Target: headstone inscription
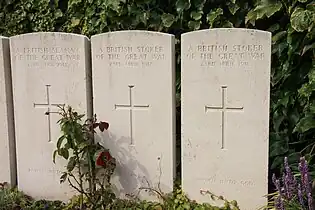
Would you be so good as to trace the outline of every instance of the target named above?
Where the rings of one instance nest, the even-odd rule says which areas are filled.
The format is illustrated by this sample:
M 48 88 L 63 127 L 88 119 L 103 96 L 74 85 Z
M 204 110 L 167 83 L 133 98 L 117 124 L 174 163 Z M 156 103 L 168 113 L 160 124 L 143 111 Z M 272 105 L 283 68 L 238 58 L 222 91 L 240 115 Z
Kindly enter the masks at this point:
M 109 121 L 110 126 L 107 136 L 98 132 L 97 139 L 110 149 L 117 162 L 116 172 L 112 178 L 116 194 L 123 198 L 128 198 L 127 194 L 136 195 L 143 199 L 156 200 L 157 196 L 149 191 L 139 190 L 141 188 L 148 188 L 159 189 L 165 192 L 172 192 L 173 181 L 175 174 L 174 150 L 175 138 L 175 108 L 174 95 L 175 91 L 174 46 L 174 35 L 145 31 L 120 31 L 96 35 L 91 37 L 93 74 L 94 102 L 94 109 L 99 120 Z
M 0 156 L 0 183 L 7 183 L 12 186 L 16 186 L 16 163 L 15 144 L 14 121 L 14 117 L 12 93 L 12 88 L 11 71 L 10 60 L 9 39 L 5 37 L 0 37 L 0 120 Z
M 19 188 L 29 195 L 39 199 L 54 199 L 67 200 L 74 194 L 74 190 L 69 186 L 67 180 L 64 184 L 59 184 L 59 180 L 62 171 L 65 171 L 66 161 L 61 158 L 56 158 L 56 164 L 52 163 L 53 152 L 56 148 L 57 139 L 62 135 L 59 124 L 56 123 L 61 117 L 58 113 L 60 110 L 58 106 L 63 105 L 70 106 L 80 113 L 86 114 L 88 105 L 87 97 L 92 93 L 87 92 L 90 72 L 89 54 L 90 52 L 89 41 L 87 37 L 81 35 L 52 32 L 42 32 L 19 35 L 10 38 L 11 56 L 13 83 L 13 91 L 15 110 L 15 121 L 17 148 L 17 155 L 18 177 Z
M 182 35 L 181 51 L 182 65 L 182 167 L 182 182 L 184 191 L 188 193 L 189 197 L 198 201 L 207 202 L 212 200 L 202 192 L 209 190 L 215 194 L 224 196 L 230 200 L 238 200 L 241 209 L 253 210 L 265 205 L 267 201 L 263 196 L 267 195 L 268 169 L 269 106 L 269 97 L 271 54 L 271 33 L 262 31 L 241 29 L 211 29 L 187 33 Z

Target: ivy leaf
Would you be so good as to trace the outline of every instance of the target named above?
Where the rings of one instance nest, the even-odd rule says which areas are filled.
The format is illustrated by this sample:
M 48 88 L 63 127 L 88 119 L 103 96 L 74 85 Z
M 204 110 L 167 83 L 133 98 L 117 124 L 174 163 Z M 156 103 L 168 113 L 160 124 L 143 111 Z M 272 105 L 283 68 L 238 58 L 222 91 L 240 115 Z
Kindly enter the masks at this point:
M 311 49 L 315 49 L 315 42 L 309 45 L 304 46 L 303 50 L 301 55 L 303 56 L 307 51 Z
M 247 14 L 245 18 L 245 23 L 251 22 L 249 23 L 252 24 L 254 27 L 255 25 L 255 21 L 257 17 L 257 13 L 253 10 L 250 10 Z
M 315 3 L 314 2 L 312 3 L 308 3 L 310 4 L 306 5 L 306 9 L 310 11 L 315 12 Z
M 263 1 L 263 3 L 259 5 L 253 10 L 249 11 L 245 19 L 245 23 L 249 22 L 253 25 L 254 25 L 254 21 L 264 18 L 265 16 L 269 18 L 270 17 L 282 9 L 282 3 L 280 2 L 271 3 L 267 1 Z
M 176 11 L 179 13 L 181 13 L 185 10 L 189 9 L 191 5 L 190 1 L 188 0 L 177 0 L 176 3 Z
M 206 2 L 206 0 L 195 0 L 191 2 L 193 3 L 193 4 L 196 9 L 201 10 L 203 9 L 204 5 Z
M 200 27 L 200 21 L 189 21 L 188 23 L 188 27 L 192 30 L 198 30 Z
M 56 9 L 55 17 L 58 18 L 62 17 L 63 15 L 62 11 L 59 9 L 57 11 Z
M 175 22 L 175 16 L 169 13 L 164 13 L 161 17 L 162 22 L 164 26 L 168 28 L 172 26 L 171 25 Z
M 196 21 L 201 19 L 203 14 L 203 11 L 192 11 L 190 14 L 191 18 L 195 20 L 196 20 Z
M 300 121 L 296 126 L 293 131 L 294 132 L 299 132 L 303 133 L 311 129 L 314 129 L 315 127 L 315 116 L 311 115 L 313 114 L 309 114 L 307 115 L 303 118 Z
M 120 0 L 108 0 L 106 1 L 105 1 L 107 6 L 112 9 L 112 10 L 117 12 L 118 14 L 121 8 L 120 4 L 121 2 L 124 3 L 124 1 Z
M 289 149 L 287 148 L 287 144 L 283 144 L 285 143 L 282 141 L 278 141 L 274 142 L 274 143 L 270 145 L 270 150 L 269 157 L 274 157 L 282 155 L 286 153 Z
M 307 10 L 302 9 L 304 8 L 298 7 L 297 7 L 292 14 L 290 20 L 292 27 L 298 32 L 302 32 L 306 30 L 312 24 L 314 17 L 314 12 Z
M 275 24 L 274 24 L 267 29 L 267 31 L 274 33 L 275 32 L 280 29 L 280 25 L 277 23 Z
M 271 3 L 267 3 L 267 1 L 264 5 L 260 5 L 255 8 L 255 10 L 257 13 L 257 19 L 260 19 L 264 17 L 265 16 L 269 18 L 270 17 L 280 10 L 282 8 L 282 4 L 281 2 Z
M 80 19 L 73 17 L 71 20 L 71 27 L 75 27 L 79 25 L 80 21 Z
M 235 14 L 240 8 L 238 4 L 231 2 L 233 3 L 229 2 L 228 3 L 228 8 L 231 14 L 234 15 L 235 15 Z
M 282 31 L 280 32 L 279 32 L 272 37 L 272 43 L 275 44 L 276 43 L 287 35 L 287 32 L 286 31 Z
M 68 10 L 75 5 L 80 3 L 81 2 L 83 1 L 81 0 L 69 0 L 68 5 Z
M 227 20 L 226 20 L 222 23 L 222 27 L 227 28 L 233 28 L 234 27 L 233 23 Z
M 210 27 L 211 28 L 212 28 L 215 21 L 220 15 L 223 15 L 223 10 L 220 8 L 215 9 L 217 10 L 212 10 L 208 13 L 207 18 L 208 23 L 209 21 Z

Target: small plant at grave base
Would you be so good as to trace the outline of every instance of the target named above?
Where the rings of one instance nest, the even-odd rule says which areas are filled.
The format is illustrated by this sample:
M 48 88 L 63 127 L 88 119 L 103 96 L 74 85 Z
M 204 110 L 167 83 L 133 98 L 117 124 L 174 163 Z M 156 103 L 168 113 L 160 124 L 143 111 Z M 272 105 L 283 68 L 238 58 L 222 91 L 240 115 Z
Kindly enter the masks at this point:
M 273 175 L 272 180 L 277 190 L 276 192 L 269 195 L 272 197 L 269 208 L 272 208 L 278 210 L 314 210 L 314 206 L 312 194 L 312 181 L 309 172 L 308 168 L 308 164 L 304 157 L 300 157 L 299 170 L 300 174 L 297 174 L 300 176 L 299 181 L 293 174 L 289 166 L 287 157 L 285 157 L 284 162 L 284 170 L 283 175 L 281 179 L 277 179 L 275 175 Z
M 0 210 L 60 210 L 64 208 L 65 204 L 60 201 L 54 201 L 38 200 L 34 200 L 30 197 L 26 195 L 15 187 L 11 187 L 6 183 L 0 183 Z
M 198 203 L 194 200 L 190 200 L 187 196 L 183 191 L 179 183 L 175 183 L 175 188 L 172 193 L 169 194 L 164 197 L 163 209 L 167 210 L 171 209 L 182 210 L 231 210 L 240 210 L 240 209 L 236 201 L 229 201 L 222 196 L 218 196 L 214 194 L 207 190 L 200 190 L 201 195 L 209 195 L 212 201 L 213 200 L 219 201 L 223 201 L 223 206 L 221 207 L 214 206 L 208 203 Z
M 116 161 L 114 157 L 112 157 L 108 149 L 99 144 L 94 142 L 95 129 L 97 128 L 102 132 L 108 129 L 109 125 L 107 122 L 96 122 L 96 118 L 94 115 L 93 119 L 87 119 L 83 124 L 82 119 L 85 116 L 79 114 L 70 107 L 60 106 L 60 114 L 62 117 L 58 122 L 60 125 L 62 134 L 57 143 L 57 148 L 53 154 L 53 161 L 55 164 L 55 159 L 57 155 L 62 157 L 68 161 L 66 171 L 61 174 L 60 181 L 62 183 L 68 181 L 71 186 L 81 194 L 77 197 L 72 198 L 78 200 L 80 204 L 80 209 L 107 209 L 113 201 L 115 197 L 110 186 L 110 178 L 115 169 Z
M 208 191 L 201 191 L 202 194 L 209 195 L 212 200 L 220 200 L 224 202 L 224 207 L 216 207 L 206 203 L 200 204 L 189 199 L 184 193 L 177 183 L 173 192 L 168 194 L 149 188 L 144 188 L 155 193 L 162 198 L 162 203 L 147 201 L 142 201 L 136 198 L 126 200 L 117 198 L 111 189 L 110 178 L 115 169 L 116 161 L 114 157 L 110 154 L 109 150 L 99 144 L 94 142 L 95 129 L 99 129 L 102 133 L 109 128 L 108 122 L 96 122 L 95 115 L 92 120 L 81 121 L 84 116 L 79 114 L 70 107 L 61 106 L 61 118 L 58 122 L 60 125 L 62 134 L 57 143 L 57 147 L 53 154 L 53 160 L 54 164 L 57 155 L 67 160 L 67 170 L 63 172 L 60 178 L 61 183 L 68 181 L 71 187 L 78 191 L 79 195 L 74 196 L 67 205 L 61 204 L 55 209 L 62 210 L 81 210 L 85 209 L 94 210 L 109 209 L 113 210 L 130 209 L 138 209 L 167 210 L 173 209 L 176 210 L 240 210 L 235 201 L 229 202 L 221 196 L 216 196 Z M 48 206 L 44 201 L 37 201 L 31 204 L 33 205 Z M 140 186 L 139 190 L 143 190 Z

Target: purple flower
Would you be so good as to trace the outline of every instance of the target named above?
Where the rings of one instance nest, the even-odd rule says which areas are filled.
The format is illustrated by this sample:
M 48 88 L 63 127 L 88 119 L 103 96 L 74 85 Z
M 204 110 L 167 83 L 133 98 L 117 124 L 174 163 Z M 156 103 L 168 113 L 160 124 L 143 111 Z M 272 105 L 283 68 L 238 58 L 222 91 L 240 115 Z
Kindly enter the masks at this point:
M 283 201 L 281 197 L 280 195 L 279 198 L 278 196 L 275 202 L 275 206 L 276 210 L 285 210 Z
M 288 158 L 286 156 L 284 159 L 284 165 L 285 171 L 283 175 L 284 191 L 284 195 L 285 193 L 286 198 L 290 200 L 294 195 L 296 192 L 297 183 L 295 178 L 289 166 L 288 162 Z
M 304 177 L 304 183 L 303 183 L 306 194 L 312 193 L 311 192 L 311 185 L 308 174 L 305 174 Z
M 279 193 L 280 196 L 282 196 L 282 192 L 280 184 L 280 180 L 276 179 L 275 173 L 274 175 L 273 173 L 272 180 L 276 188 Z
M 307 162 L 304 157 L 301 157 L 300 160 L 299 166 L 299 170 L 301 174 L 302 190 L 303 193 L 307 191 L 306 190 L 308 184 L 308 180 L 305 180 L 306 177 L 307 179 L 309 175 L 308 170 Z
M 299 201 L 301 209 L 310 210 L 314 210 L 312 194 L 312 189 L 311 178 L 309 173 L 308 164 L 304 156 L 300 158 L 299 169 L 301 176 L 301 182 L 297 184 L 297 180 L 293 174 L 291 169 L 289 166 L 287 157 L 284 158 L 284 171 L 281 179 L 277 179 L 274 173 L 272 177 L 272 181 L 276 188 L 278 192 L 278 197 L 274 199 L 275 208 L 278 210 L 285 210 L 285 205 L 284 201 L 289 201 L 294 199 L 294 202 Z
M 309 210 L 313 210 L 313 203 L 312 194 L 310 193 L 309 192 L 307 197 L 308 199 L 308 206 Z
M 304 203 L 303 194 L 301 188 L 301 184 L 298 184 L 298 198 L 300 203 L 302 207 L 304 207 Z

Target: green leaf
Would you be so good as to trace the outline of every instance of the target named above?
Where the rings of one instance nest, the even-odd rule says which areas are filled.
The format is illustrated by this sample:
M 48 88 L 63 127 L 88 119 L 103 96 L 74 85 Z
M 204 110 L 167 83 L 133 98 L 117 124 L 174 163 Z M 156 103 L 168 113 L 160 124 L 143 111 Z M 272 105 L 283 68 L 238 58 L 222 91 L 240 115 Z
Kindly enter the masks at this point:
M 55 165 L 55 160 L 58 150 L 55 150 L 53 153 L 53 162 Z
M 255 11 L 257 12 L 257 19 L 260 19 L 264 17 L 265 16 L 267 16 L 269 18 L 277 12 L 282 8 L 282 6 L 281 2 L 277 2 L 275 3 L 267 3 L 264 5 L 263 5 L 256 7 Z
M 245 23 L 249 22 L 248 21 L 253 25 L 256 20 L 264 18 L 265 16 L 269 18 L 270 17 L 282 9 L 282 3 L 280 2 L 272 2 L 272 3 L 268 1 L 262 1 L 262 4 L 259 4 L 255 9 L 250 11 L 247 15 L 245 19 Z
M 212 10 L 208 13 L 207 18 L 208 23 L 210 24 L 210 28 L 212 28 L 215 21 L 220 15 L 223 15 L 223 10 L 220 8 L 215 9 L 217 10 Z
M 182 13 L 183 11 L 189 9 L 191 5 L 191 4 L 189 0 L 177 0 L 175 6 L 176 6 L 176 10 L 178 13 Z
M 230 3 L 229 1 L 228 6 L 228 8 L 231 14 L 234 15 L 235 15 L 236 12 L 240 9 L 239 5 L 235 3 Z
M 64 182 L 65 182 L 66 179 L 68 174 L 65 172 L 64 172 L 60 178 L 60 184 Z
M 68 10 L 75 5 L 79 4 L 82 0 L 69 0 L 68 5 Z
M 287 34 L 287 32 L 286 31 L 282 31 L 280 32 L 279 32 L 272 37 L 272 43 L 274 44 L 278 42 L 280 40 L 284 38 Z
M 65 140 L 65 135 L 64 135 L 60 137 L 57 142 L 57 149 L 59 150 L 61 146 L 61 143 L 62 145 L 64 138 Z
M 189 21 L 188 23 L 188 27 L 192 30 L 198 30 L 200 27 L 200 21 Z
M 296 126 L 293 131 L 294 132 L 298 132 L 303 133 L 311 129 L 314 129 L 315 127 L 315 116 L 311 114 L 306 115 L 304 118 L 303 117 L 300 121 Z
M 71 172 L 74 168 L 76 164 L 76 160 L 74 156 L 70 158 L 68 164 L 67 163 L 67 168 L 68 172 Z
M 303 50 L 301 55 L 303 56 L 307 51 L 311 49 L 315 49 L 315 42 L 309 45 L 304 46 Z
M 161 17 L 162 22 L 164 26 L 168 28 L 171 27 L 172 23 L 173 24 L 175 20 L 175 16 L 171 14 L 167 13 L 164 13 Z
M 310 4 L 306 5 L 306 9 L 310 11 L 315 12 L 315 2 L 311 2 L 313 3 L 308 3 Z
M 284 155 L 288 150 L 287 144 L 285 142 L 281 141 L 277 141 L 270 145 L 270 150 L 269 157 L 274 157 Z
M 55 14 L 55 17 L 58 18 L 62 17 L 63 15 L 62 11 L 59 9 L 58 9 Z
M 304 8 L 298 7 L 297 7 L 292 14 L 290 20 L 292 27 L 298 32 L 302 32 L 308 29 L 311 24 L 313 23 L 314 19 L 314 12 L 307 10 L 302 9 Z
M 282 7 L 282 3 L 280 2 L 272 3 L 268 3 L 266 1 L 264 5 L 260 5 L 256 7 L 255 11 L 257 12 L 257 19 L 260 19 L 264 17 L 265 16 L 269 18 L 270 17 L 280 10 Z
M 75 27 L 79 25 L 80 21 L 81 20 L 75 17 L 74 16 L 71 20 L 71 27 Z
M 267 31 L 274 33 L 275 32 L 280 29 L 280 25 L 277 23 L 275 24 L 274 24 L 267 29 Z
M 63 158 L 68 159 L 69 157 L 69 151 L 67 149 L 63 148 L 62 148 L 58 151 L 59 155 L 61 155 Z
M 281 166 L 283 163 L 283 157 L 281 156 L 277 156 L 273 161 L 271 166 L 270 169 L 274 169 L 280 167 L 281 167 Z
M 255 22 L 257 18 L 257 14 L 256 11 L 252 10 L 248 12 L 245 18 L 245 23 L 251 22 L 250 23 L 254 26 L 255 26 Z
M 302 3 L 305 3 L 309 0 L 297 0 Z
M 192 1 L 192 3 L 197 10 L 203 10 L 204 5 L 206 1 L 207 0 L 196 0 Z
M 227 28 L 233 28 L 234 27 L 233 23 L 227 20 L 226 20 L 222 23 L 222 27 Z
M 201 19 L 203 14 L 203 11 L 192 11 L 190 14 L 191 18 L 195 20 L 196 20 L 196 21 Z

